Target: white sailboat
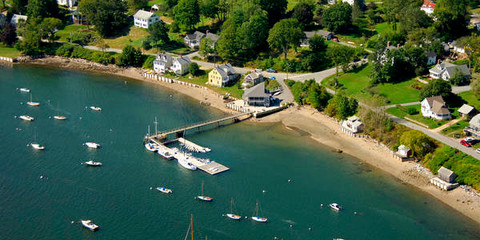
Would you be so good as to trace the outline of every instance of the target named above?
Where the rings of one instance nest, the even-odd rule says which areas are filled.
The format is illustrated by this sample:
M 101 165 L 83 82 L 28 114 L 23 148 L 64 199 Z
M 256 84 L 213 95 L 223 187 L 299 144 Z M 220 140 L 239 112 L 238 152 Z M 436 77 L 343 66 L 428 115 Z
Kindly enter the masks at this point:
M 93 166 L 102 166 L 102 163 L 100 162 L 96 162 L 92 160 L 84 162 L 83 161 L 82 165 Z
M 260 217 L 258 213 L 259 211 L 259 203 L 257 200 L 256 204 L 255 215 L 250 218 L 255 221 L 264 223 L 268 221 L 268 219 L 264 217 Z
M 233 213 L 233 208 L 234 202 L 233 197 L 231 198 L 230 213 L 224 214 L 229 218 L 235 220 L 241 220 L 241 216 Z
M 95 224 L 90 220 L 81 220 L 82 225 L 86 228 L 92 231 L 95 231 L 99 229 L 99 226 Z
M 42 145 L 38 143 L 37 142 L 36 130 L 35 129 L 34 138 L 34 142 L 30 143 L 30 146 L 36 150 L 45 150 L 45 146 Z
M 343 207 L 336 203 L 333 203 L 329 204 L 329 207 L 334 210 L 337 211 L 337 212 L 342 210 L 343 208 Z
M 201 190 L 201 195 L 197 196 L 196 198 L 202 201 L 211 202 L 213 199 L 210 197 L 204 195 L 204 181 L 202 181 Z
M 57 115 L 56 115 L 52 118 L 59 120 L 66 120 L 67 118 L 68 117 L 59 114 L 59 104 L 57 104 Z
M 93 106 L 95 105 L 91 106 L 90 105 L 90 109 L 94 111 L 100 111 L 103 109 L 97 106 Z
M 189 156 L 185 153 L 187 152 L 183 152 L 183 156 L 181 151 L 179 153 L 175 155 L 175 157 L 180 165 L 185 168 L 193 171 L 196 170 L 197 170 L 197 168 L 194 164 L 189 161 L 188 162 Z
M 170 194 L 174 192 L 172 190 L 165 187 L 158 187 L 155 189 L 163 193 Z
M 25 92 L 29 93 L 32 91 L 30 89 L 26 88 L 21 88 L 19 89 L 21 92 Z
M 26 115 L 22 115 L 18 117 L 21 119 L 27 121 L 32 121 L 35 119 L 33 117 Z
M 100 148 L 100 144 L 93 142 L 86 142 L 85 144 L 88 148 L 92 148 L 96 149 Z
M 38 102 L 33 102 L 32 98 L 32 94 L 30 94 L 30 101 L 26 103 L 31 106 L 38 106 L 41 104 Z

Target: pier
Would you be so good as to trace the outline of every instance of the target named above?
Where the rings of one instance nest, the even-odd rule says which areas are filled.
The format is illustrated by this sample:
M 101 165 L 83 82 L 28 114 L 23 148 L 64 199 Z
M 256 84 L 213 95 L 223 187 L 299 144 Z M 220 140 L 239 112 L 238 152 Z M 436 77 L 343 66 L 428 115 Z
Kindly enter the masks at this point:
M 205 153 L 211 151 L 209 148 L 203 147 L 194 143 L 183 138 L 178 138 L 178 141 L 185 146 L 188 150 L 198 152 Z

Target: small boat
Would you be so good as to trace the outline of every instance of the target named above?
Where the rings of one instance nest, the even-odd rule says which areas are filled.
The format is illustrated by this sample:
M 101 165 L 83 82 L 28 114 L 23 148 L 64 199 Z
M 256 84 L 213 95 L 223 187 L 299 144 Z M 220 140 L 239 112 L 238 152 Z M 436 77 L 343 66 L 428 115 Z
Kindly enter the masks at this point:
M 201 195 L 197 196 L 196 198 L 202 201 L 210 202 L 214 199 L 210 198 L 212 197 L 204 196 L 204 191 L 203 193 L 204 187 L 204 181 L 202 181 L 201 190 Z
M 30 93 L 32 91 L 30 89 L 26 88 L 20 88 L 19 90 L 22 92 L 26 92 Z
M 231 199 L 231 204 L 230 213 L 224 214 L 229 218 L 235 220 L 241 220 L 241 216 L 237 215 L 233 213 L 233 203 L 234 205 L 233 196 Z
M 99 226 L 95 224 L 90 220 L 81 220 L 82 225 L 86 228 L 92 231 L 95 231 L 99 229 Z
M 22 115 L 18 117 L 21 119 L 27 121 L 32 121 L 35 119 L 33 117 L 26 115 Z
M 101 111 L 102 109 L 100 107 L 94 106 L 90 106 L 90 109 L 96 111 Z
M 158 150 L 156 146 L 155 145 L 151 143 L 147 143 L 146 145 L 145 143 L 145 147 L 148 151 L 155 152 Z
M 32 98 L 32 94 L 30 94 L 30 101 L 26 103 L 31 106 L 38 106 L 41 104 L 38 102 L 33 102 Z
M 96 162 L 91 160 L 89 161 L 81 163 L 84 164 L 88 166 L 102 166 L 102 163 L 100 162 Z
M 329 207 L 336 211 L 341 211 L 343 209 L 339 204 L 335 203 L 331 203 L 330 205 L 329 203 Z
M 197 170 L 197 167 L 193 164 L 187 160 L 189 158 L 184 156 L 182 157 L 178 157 L 177 160 L 180 165 L 185 168 L 191 170 Z
M 59 120 L 66 120 L 67 118 L 68 117 L 59 114 L 59 103 L 57 106 L 57 115 L 56 115 L 52 118 Z
M 100 144 L 98 144 L 94 142 L 86 142 L 85 145 L 90 148 L 96 148 L 94 149 L 100 148 Z
M 170 154 L 171 153 L 164 149 L 157 149 L 157 153 L 163 158 L 169 160 L 173 159 L 174 157 L 174 156 Z
M 259 211 L 259 203 L 257 200 L 256 205 L 255 213 L 254 215 L 256 216 L 252 216 L 251 219 L 255 221 L 264 223 L 268 221 L 268 219 L 264 217 L 260 217 L 258 213 Z
M 45 150 L 45 147 L 37 143 L 31 143 L 30 146 L 35 149 L 38 150 Z
M 158 187 L 155 189 L 163 193 L 170 194 L 174 192 L 170 189 L 163 187 Z

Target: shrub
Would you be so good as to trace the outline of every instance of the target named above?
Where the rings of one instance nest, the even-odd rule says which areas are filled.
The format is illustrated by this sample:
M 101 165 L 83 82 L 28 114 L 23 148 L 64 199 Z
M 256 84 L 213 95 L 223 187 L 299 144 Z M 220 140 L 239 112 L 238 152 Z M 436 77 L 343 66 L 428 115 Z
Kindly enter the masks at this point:
M 87 59 L 89 60 L 106 65 L 115 63 L 115 59 L 110 54 L 103 52 L 93 52 L 93 54 L 91 54 L 91 59 Z
M 82 32 L 74 32 L 70 37 L 66 37 L 69 42 L 76 43 L 82 45 L 87 45 L 92 42 L 94 42 L 98 39 L 97 38 L 94 34 L 90 33 Z
M 152 55 L 148 56 L 146 60 L 144 62 L 142 66 L 142 68 L 147 69 L 153 69 L 153 61 L 155 61 L 156 57 L 156 56 L 155 56 Z
M 198 64 L 194 62 L 191 62 L 189 66 L 189 73 L 193 76 L 197 76 L 199 72 L 200 69 Z
M 55 53 L 55 55 L 65 57 L 71 57 L 73 51 L 75 47 L 75 45 L 69 44 L 65 44 L 61 46 L 60 46 Z
M 71 57 L 76 58 L 80 58 L 90 60 L 92 55 L 90 51 L 80 46 L 75 46 L 73 51 L 71 55 Z
M 413 107 L 409 107 L 408 109 L 407 107 L 407 112 L 409 115 L 413 115 L 418 114 L 418 113 L 417 109 Z

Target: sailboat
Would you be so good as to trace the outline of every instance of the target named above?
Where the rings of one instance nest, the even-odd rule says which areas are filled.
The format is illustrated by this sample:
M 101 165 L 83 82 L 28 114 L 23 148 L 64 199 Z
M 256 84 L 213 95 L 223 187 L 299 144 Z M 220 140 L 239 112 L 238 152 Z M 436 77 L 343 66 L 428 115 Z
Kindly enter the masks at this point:
M 66 120 L 67 118 L 68 117 L 59 114 L 59 104 L 57 104 L 57 115 L 54 116 L 54 119 L 61 120 Z
M 226 216 L 231 219 L 236 220 L 241 220 L 241 216 L 237 215 L 233 213 L 233 206 L 234 202 L 233 197 L 231 198 L 230 213 L 227 213 Z
M 187 230 L 187 232 L 185 236 L 184 240 L 188 240 L 187 239 L 189 235 L 190 232 L 191 238 L 193 240 L 194 238 L 193 222 L 193 214 L 191 214 L 190 220 L 190 224 Z
M 36 142 L 36 132 L 35 130 L 34 138 L 34 142 L 30 143 L 30 146 L 35 149 L 38 150 L 45 150 L 45 147 L 40 144 Z
M 260 217 L 258 213 L 259 211 L 259 203 L 257 200 L 256 205 L 255 213 L 254 215 L 256 216 L 252 216 L 251 219 L 255 221 L 264 223 L 268 221 L 268 219 L 264 217 Z
M 197 199 L 208 202 L 211 202 L 213 199 L 210 197 L 206 196 L 205 197 L 203 192 L 204 188 L 204 181 L 202 181 L 201 194 L 202 195 L 197 196 Z
M 33 102 L 32 98 L 32 94 L 30 94 L 30 101 L 26 103 L 31 106 L 38 106 L 41 104 L 38 102 Z

